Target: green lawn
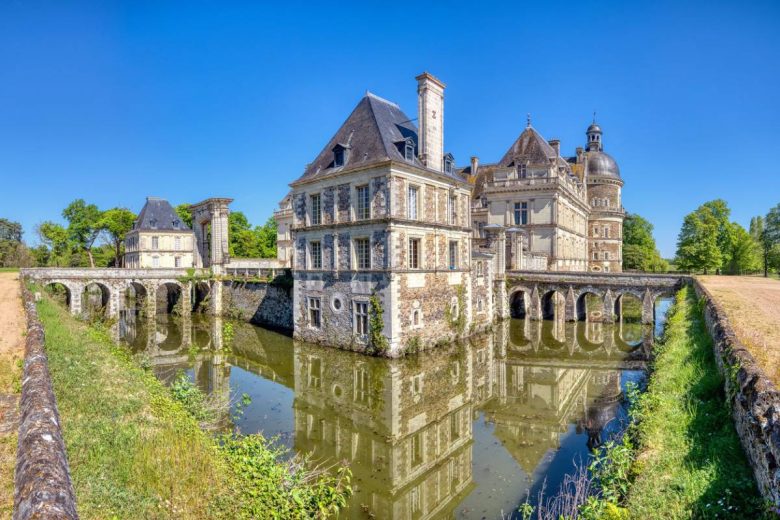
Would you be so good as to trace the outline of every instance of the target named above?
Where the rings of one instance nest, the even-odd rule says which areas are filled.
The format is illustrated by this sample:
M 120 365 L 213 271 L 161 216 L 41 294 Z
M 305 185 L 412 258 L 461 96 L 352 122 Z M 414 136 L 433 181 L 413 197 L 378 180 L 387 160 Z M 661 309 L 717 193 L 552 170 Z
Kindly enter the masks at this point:
M 632 518 L 659 518 L 676 519 L 699 518 L 761 518 L 763 505 L 746 458 L 740 444 L 724 394 L 723 381 L 715 362 L 711 339 L 705 327 L 701 310 L 692 287 L 681 290 L 670 316 L 663 342 L 656 346 L 656 356 L 647 391 L 639 401 L 638 455 L 633 468 L 636 475 L 624 504 Z
M 20 268 L 16 267 L 0 267 L 0 272 L 17 272 L 21 269 Z

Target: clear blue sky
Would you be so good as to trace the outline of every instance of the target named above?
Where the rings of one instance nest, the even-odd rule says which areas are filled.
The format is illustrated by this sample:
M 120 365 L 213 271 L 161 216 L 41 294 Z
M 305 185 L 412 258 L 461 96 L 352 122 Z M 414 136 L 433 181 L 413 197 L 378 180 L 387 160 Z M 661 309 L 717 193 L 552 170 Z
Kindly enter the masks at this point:
M 5 0 L 0 7 L 0 216 L 23 222 L 27 240 L 35 243 L 34 226 L 45 219 L 59 220 L 62 207 L 79 196 L 104 208 L 124 206 L 138 212 L 147 194 L 166 197 L 173 203 L 192 202 L 211 196 L 226 196 L 255 223 L 264 222 L 293 181 L 324 145 L 367 89 L 400 104 L 411 117 L 416 117 L 416 75 L 426 69 L 445 81 L 445 144 L 461 165 L 473 154 L 488 162 L 498 160 L 524 127 L 527 112 L 544 137 L 561 139 L 565 154 L 584 143 L 584 132 L 595 109 L 604 132 L 605 149 L 617 159 L 625 181 L 624 206 L 652 220 L 662 254 L 672 256 L 682 216 L 706 200 L 725 197 L 741 224 L 780 202 L 778 164 L 780 133 L 780 1 L 694 2 L 509 2 L 505 4 L 399 2 L 372 8 L 369 3 L 328 2 L 317 8 L 294 2 L 105 2 Z

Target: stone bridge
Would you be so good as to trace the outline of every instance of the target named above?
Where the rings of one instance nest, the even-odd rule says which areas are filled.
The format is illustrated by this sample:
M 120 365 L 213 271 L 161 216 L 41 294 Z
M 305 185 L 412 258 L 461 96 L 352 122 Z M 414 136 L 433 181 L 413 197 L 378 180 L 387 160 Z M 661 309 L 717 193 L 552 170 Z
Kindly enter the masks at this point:
M 597 273 L 518 271 L 506 271 L 506 296 L 508 305 L 506 314 L 516 317 L 528 316 L 532 320 L 551 319 L 562 315 L 566 321 L 584 321 L 587 317 L 586 297 L 593 294 L 600 302 L 600 320 L 606 324 L 621 319 L 625 295 L 635 296 L 641 303 L 642 312 L 641 317 L 642 323 L 653 323 L 655 319 L 655 304 L 660 297 L 672 297 L 676 291 L 685 284 L 691 282 L 691 277 L 684 275 L 674 275 L 638 273 Z
M 130 301 L 145 305 L 149 315 L 156 315 L 158 302 L 167 304 L 169 313 L 175 304 L 182 314 L 189 314 L 195 306 L 207 300 L 209 312 L 217 315 L 221 309 L 221 284 L 209 279 L 210 271 L 201 269 L 137 269 L 115 268 L 31 268 L 21 270 L 21 276 L 45 286 L 58 285 L 65 288 L 67 303 L 72 314 L 81 315 L 88 288 L 96 296 L 100 293 L 100 303 L 108 317 L 117 317 L 120 310 L 124 310 Z

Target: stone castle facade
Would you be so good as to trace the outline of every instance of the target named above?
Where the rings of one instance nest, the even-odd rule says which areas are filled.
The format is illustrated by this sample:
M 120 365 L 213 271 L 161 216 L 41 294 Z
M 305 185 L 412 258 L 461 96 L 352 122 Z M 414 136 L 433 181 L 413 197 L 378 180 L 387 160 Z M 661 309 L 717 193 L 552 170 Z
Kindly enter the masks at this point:
M 368 92 L 299 179 L 295 180 L 275 216 L 279 225 L 279 261 L 292 269 L 294 279 L 293 316 L 295 338 L 359 350 L 371 346 L 370 318 L 376 305 L 383 309 L 384 355 L 397 356 L 408 350 L 445 342 L 488 328 L 496 319 L 508 317 L 504 273 L 508 270 L 536 270 L 621 272 L 622 260 L 622 182 L 616 162 L 602 150 L 602 130 L 594 123 L 587 129 L 587 149 L 578 148 L 575 157 L 561 157 L 559 141 L 546 141 L 529 123 L 499 162 L 481 165 L 475 156 L 466 168 L 456 168 L 454 158 L 444 147 L 444 83 L 425 72 L 417 77 L 419 129 L 399 106 Z

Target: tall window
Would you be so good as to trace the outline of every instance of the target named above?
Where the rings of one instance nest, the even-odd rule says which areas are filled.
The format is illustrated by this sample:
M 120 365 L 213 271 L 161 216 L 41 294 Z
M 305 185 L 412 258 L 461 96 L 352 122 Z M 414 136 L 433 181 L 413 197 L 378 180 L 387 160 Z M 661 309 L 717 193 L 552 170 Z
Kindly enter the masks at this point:
M 364 367 L 354 369 L 354 385 L 353 400 L 360 403 L 368 403 L 370 396 L 370 379 L 368 370 Z
M 368 238 L 355 239 L 355 251 L 357 268 L 362 270 L 371 268 L 370 249 L 370 242 Z
M 445 157 L 444 162 L 444 169 L 445 173 L 451 174 L 453 169 L 453 161 L 450 157 Z
M 458 268 L 458 241 L 449 241 L 449 269 L 453 270 Z
M 334 150 L 334 167 L 340 167 L 344 165 L 345 159 L 345 150 L 342 146 L 337 146 Z
M 309 361 L 308 386 L 312 388 L 320 388 L 322 379 L 322 366 L 321 359 L 317 358 L 311 358 Z
M 355 333 L 362 336 L 368 334 L 368 302 L 355 302 L 354 309 L 354 321 Z
M 320 194 L 316 194 L 311 196 L 311 225 L 319 225 L 321 222 L 321 198 Z
M 604 260 L 609 260 L 610 258 L 609 252 L 607 251 L 605 251 L 604 254 Z
M 317 241 L 312 241 L 310 247 L 310 253 L 311 259 L 312 269 L 322 269 L 322 257 L 321 242 Z
M 152 266 L 155 267 L 159 267 L 159 258 L 158 256 L 154 256 L 152 259 Z
M 610 230 L 609 226 L 605 226 L 604 229 L 604 236 L 605 238 L 609 238 L 610 236 Z
M 174 260 L 175 260 L 175 267 L 181 267 L 181 257 L 177 256 L 176 256 Z
M 528 202 L 516 202 L 514 205 L 514 225 L 524 225 L 528 223 Z
M 452 442 L 460 438 L 461 434 L 461 429 L 460 412 L 454 412 L 450 417 L 450 438 Z
M 409 238 L 409 250 L 408 267 L 411 269 L 418 269 L 420 266 L 420 244 L 421 242 L 419 238 Z
M 309 314 L 309 323 L 311 327 L 317 328 L 321 328 L 321 298 L 310 297 L 308 300 Z
M 416 220 L 418 217 L 418 200 L 419 188 L 416 186 L 409 186 L 408 191 L 407 203 L 408 211 L 408 218 Z
M 176 250 L 180 250 L 181 248 L 181 237 L 176 236 L 174 240 L 174 249 Z
M 411 441 L 411 466 L 415 467 L 419 465 L 423 462 L 423 436 L 424 432 L 418 432 L 412 436 Z
M 518 177 L 521 178 L 526 178 L 527 176 L 527 166 L 525 165 L 519 165 L 518 168 Z
M 448 214 L 449 224 L 456 224 L 457 220 L 457 200 L 455 196 L 450 196 L 448 200 Z
M 152 249 L 154 250 L 158 250 L 159 248 L 159 237 L 155 236 L 153 236 L 152 239 Z
M 357 207 L 356 218 L 359 220 L 370 219 L 370 207 L 369 186 L 360 186 L 356 188 Z

